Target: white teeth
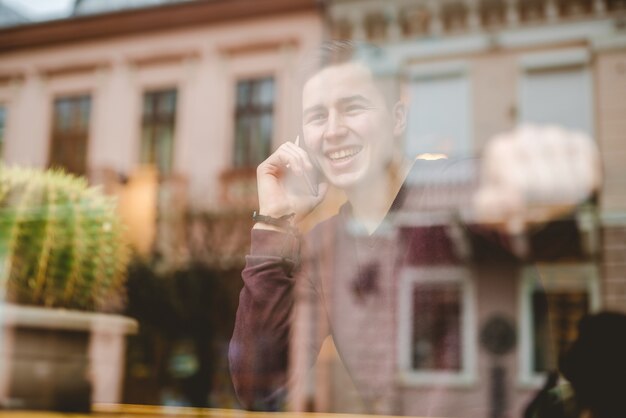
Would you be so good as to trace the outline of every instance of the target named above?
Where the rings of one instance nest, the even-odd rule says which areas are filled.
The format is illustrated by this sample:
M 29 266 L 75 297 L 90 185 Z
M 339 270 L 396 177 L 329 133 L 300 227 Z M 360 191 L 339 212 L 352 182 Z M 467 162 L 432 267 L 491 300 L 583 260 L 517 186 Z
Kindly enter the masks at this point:
M 328 157 L 332 160 L 336 160 L 345 159 L 351 157 L 361 151 L 359 147 L 354 147 L 352 148 L 342 149 L 337 151 L 329 152 Z

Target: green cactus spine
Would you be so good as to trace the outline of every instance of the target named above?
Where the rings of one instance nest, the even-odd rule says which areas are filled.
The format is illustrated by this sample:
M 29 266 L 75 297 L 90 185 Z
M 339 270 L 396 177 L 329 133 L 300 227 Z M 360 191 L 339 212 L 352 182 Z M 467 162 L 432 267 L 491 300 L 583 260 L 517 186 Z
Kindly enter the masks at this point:
M 0 273 L 6 300 L 16 303 L 84 310 L 108 310 L 121 299 L 129 256 L 129 251 L 123 237 L 123 228 L 116 211 L 116 203 L 113 198 L 103 195 L 99 189 L 89 187 L 84 179 L 56 170 L 40 170 L 0 166 Z

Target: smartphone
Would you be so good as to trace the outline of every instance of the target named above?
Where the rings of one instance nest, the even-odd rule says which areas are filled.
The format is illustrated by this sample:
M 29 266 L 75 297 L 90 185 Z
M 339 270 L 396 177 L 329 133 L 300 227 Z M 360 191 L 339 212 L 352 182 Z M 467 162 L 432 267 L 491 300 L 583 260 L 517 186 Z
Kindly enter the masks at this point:
M 302 142 L 301 138 L 301 134 L 296 137 L 295 145 L 301 148 L 309 155 L 309 159 L 313 166 L 313 170 L 304 170 L 304 178 L 310 193 L 314 196 L 318 196 L 319 192 L 318 187 L 320 181 L 322 177 L 321 171 L 317 164 L 316 160 L 310 156 L 308 151 L 306 147 Z

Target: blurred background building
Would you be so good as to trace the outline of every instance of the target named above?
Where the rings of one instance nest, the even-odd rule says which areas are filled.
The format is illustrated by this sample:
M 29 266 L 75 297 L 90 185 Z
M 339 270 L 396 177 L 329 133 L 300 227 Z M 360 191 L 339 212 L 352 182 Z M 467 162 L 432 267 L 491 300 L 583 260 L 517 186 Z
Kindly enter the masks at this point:
M 133 220 L 130 227 L 138 247 L 145 253 L 155 241 L 155 216 L 163 218 L 188 203 L 191 210 L 228 209 L 241 210 L 253 206 L 254 168 L 274 146 L 297 131 L 297 96 L 293 78 L 301 51 L 319 41 L 322 21 L 313 1 L 212 2 L 204 1 L 76 1 L 72 15 L 67 18 L 7 28 L 2 35 L 2 91 L 3 159 L 8 163 L 42 166 L 59 166 L 110 187 L 120 178 L 130 189 L 143 187 L 144 194 L 132 192 L 124 209 Z M 156 211 L 149 185 L 152 175 L 159 184 L 160 211 Z
M 443 401 L 431 413 L 461 416 L 469 405 L 504 404 L 518 414 L 575 335 L 576 322 L 585 312 L 601 309 L 626 310 L 626 57 L 626 2 L 622 0 L 191 0 L 76 0 L 69 17 L 33 23 L 0 2 L 0 67 L 0 152 L 4 163 L 63 167 L 118 195 L 132 241 L 149 266 L 134 270 L 142 278 L 130 282 L 130 298 L 164 273 L 181 280 L 174 291 L 166 285 L 151 290 L 165 299 L 168 292 L 181 300 L 143 299 L 130 310 L 156 329 L 166 318 L 146 315 L 151 303 L 172 304 L 172 316 L 181 321 L 222 321 L 211 356 L 223 359 L 234 308 L 214 303 L 214 311 L 190 312 L 180 308 L 194 295 L 224 291 L 234 305 L 239 283 L 233 285 L 247 248 L 250 211 L 256 207 L 255 168 L 279 144 L 294 137 L 300 126 L 298 66 L 305 51 L 327 38 L 365 40 L 384 46 L 410 76 L 406 85 L 411 101 L 406 147 L 409 157 L 432 152 L 453 157 L 479 154 L 490 137 L 524 122 L 557 124 L 586 133 L 596 139 L 604 167 L 604 184 L 596 202 L 589 202 L 563 224 L 572 239 L 565 245 L 557 239 L 540 248 L 532 235 L 513 236 L 516 259 L 489 259 L 485 272 L 476 270 L 483 244 L 469 241 L 449 214 L 459 203 L 459 193 L 476 179 L 472 164 L 441 179 L 426 205 L 402 218 L 397 226 L 401 234 L 418 234 L 425 226 L 440 228 L 449 238 L 450 257 L 426 268 L 400 272 L 398 286 L 407 297 L 398 299 L 398 317 L 378 324 L 393 330 L 391 340 L 378 339 L 398 364 L 383 411 L 408 415 L 420 410 L 420 403 L 444 387 Z M 214 388 L 230 384 L 215 371 L 225 367 L 222 360 L 206 366 L 200 359 L 197 329 L 181 335 L 169 331 L 138 341 L 129 352 L 129 382 L 143 382 L 145 391 L 125 394 L 128 402 L 233 406 L 235 401 Z M 320 365 L 307 387 L 294 389 L 292 408 L 356 412 L 364 408 L 329 340 L 322 351 Z M 482 332 L 494 317 L 512 325 L 517 344 L 501 355 L 492 355 L 481 339 Z M 417 329 L 414 320 L 429 314 L 446 318 L 442 330 L 458 329 L 456 346 L 444 346 L 431 332 Z M 175 384 L 201 386 L 192 376 L 201 369 L 198 379 L 213 379 L 196 401 L 176 395 Z M 315 330 L 307 321 L 298 322 L 296 336 L 302 339 Z M 215 277 L 215 287 L 193 287 L 205 274 Z M 423 353 L 446 353 L 457 361 L 425 357 Z M 294 368 L 306 363 L 307 353 L 295 353 Z M 541 305 L 539 294 L 549 302 L 549 316 Z M 493 388 L 503 381 L 503 395 Z
M 355 367 L 359 376 L 351 376 L 360 387 L 379 388 L 379 399 L 366 399 L 370 407 L 388 413 L 442 416 L 509 416 L 520 416 L 532 392 L 542 385 L 547 370 L 557 369 L 560 356 L 575 337 L 577 321 L 587 312 L 602 309 L 626 310 L 624 249 L 626 173 L 623 169 L 626 114 L 626 4 L 621 1 L 568 0 L 367 1 L 331 0 L 325 2 L 325 20 L 330 37 L 366 40 L 383 46 L 407 70 L 410 107 L 406 148 L 407 156 L 434 153 L 455 157 L 479 154 L 488 139 L 521 123 L 555 124 L 588 134 L 596 140 L 601 153 L 605 179 L 598 201 L 580 207 L 577 213 L 552 225 L 555 229 L 509 236 L 516 259 L 499 258 L 495 249 L 458 229 L 454 215 L 466 200 L 459 191 L 468 190 L 477 175 L 471 163 L 425 182 L 436 185 L 409 215 L 396 221 L 400 236 L 442 233 L 449 238 L 445 249 L 420 249 L 431 256 L 398 273 L 397 316 L 376 322 L 379 330 L 395 329 L 379 341 L 369 341 L 374 352 L 378 343 L 393 346 L 379 352 L 395 358 L 395 376 L 381 376 L 377 364 L 365 361 Z M 311 396 L 324 409 L 358 410 L 360 397 L 346 395 L 346 381 L 330 348 L 327 368 L 318 372 L 314 391 L 303 387 L 300 403 Z M 345 350 L 356 350 L 368 333 L 360 331 Z M 385 395 L 380 389 L 381 378 L 395 387 Z M 512 335 L 518 336 L 510 351 L 500 349 Z M 418 178 L 413 187 L 423 187 Z
M 225 354 L 232 329 L 244 255 L 248 248 L 251 210 L 256 204 L 255 167 L 283 140 L 294 137 L 299 128 L 299 89 L 294 78 L 303 52 L 319 43 L 323 26 L 318 6 L 313 0 L 159 1 L 107 1 L 77 0 L 67 17 L 5 27 L 0 35 L 0 149 L 4 163 L 40 167 L 62 167 L 119 196 L 121 209 L 137 252 L 138 265 L 130 272 L 128 313 L 140 320 L 142 333 L 130 343 L 126 402 L 181 404 L 203 406 L 212 405 L 234 406 Z M 10 12 L 3 2 L 3 17 Z

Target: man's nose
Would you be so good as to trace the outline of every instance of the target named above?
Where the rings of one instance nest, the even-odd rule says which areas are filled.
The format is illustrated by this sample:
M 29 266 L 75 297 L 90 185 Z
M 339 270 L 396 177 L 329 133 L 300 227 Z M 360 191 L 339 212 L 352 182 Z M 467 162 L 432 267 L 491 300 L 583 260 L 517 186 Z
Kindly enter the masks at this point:
M 325 139 L 332 140 L 338 139 L 343 137 L 347 134 L 348 130 L 344 122 L 342 115 L 338 112 L 333 110 L 329 112 L 326 128 L 324 135 Z

